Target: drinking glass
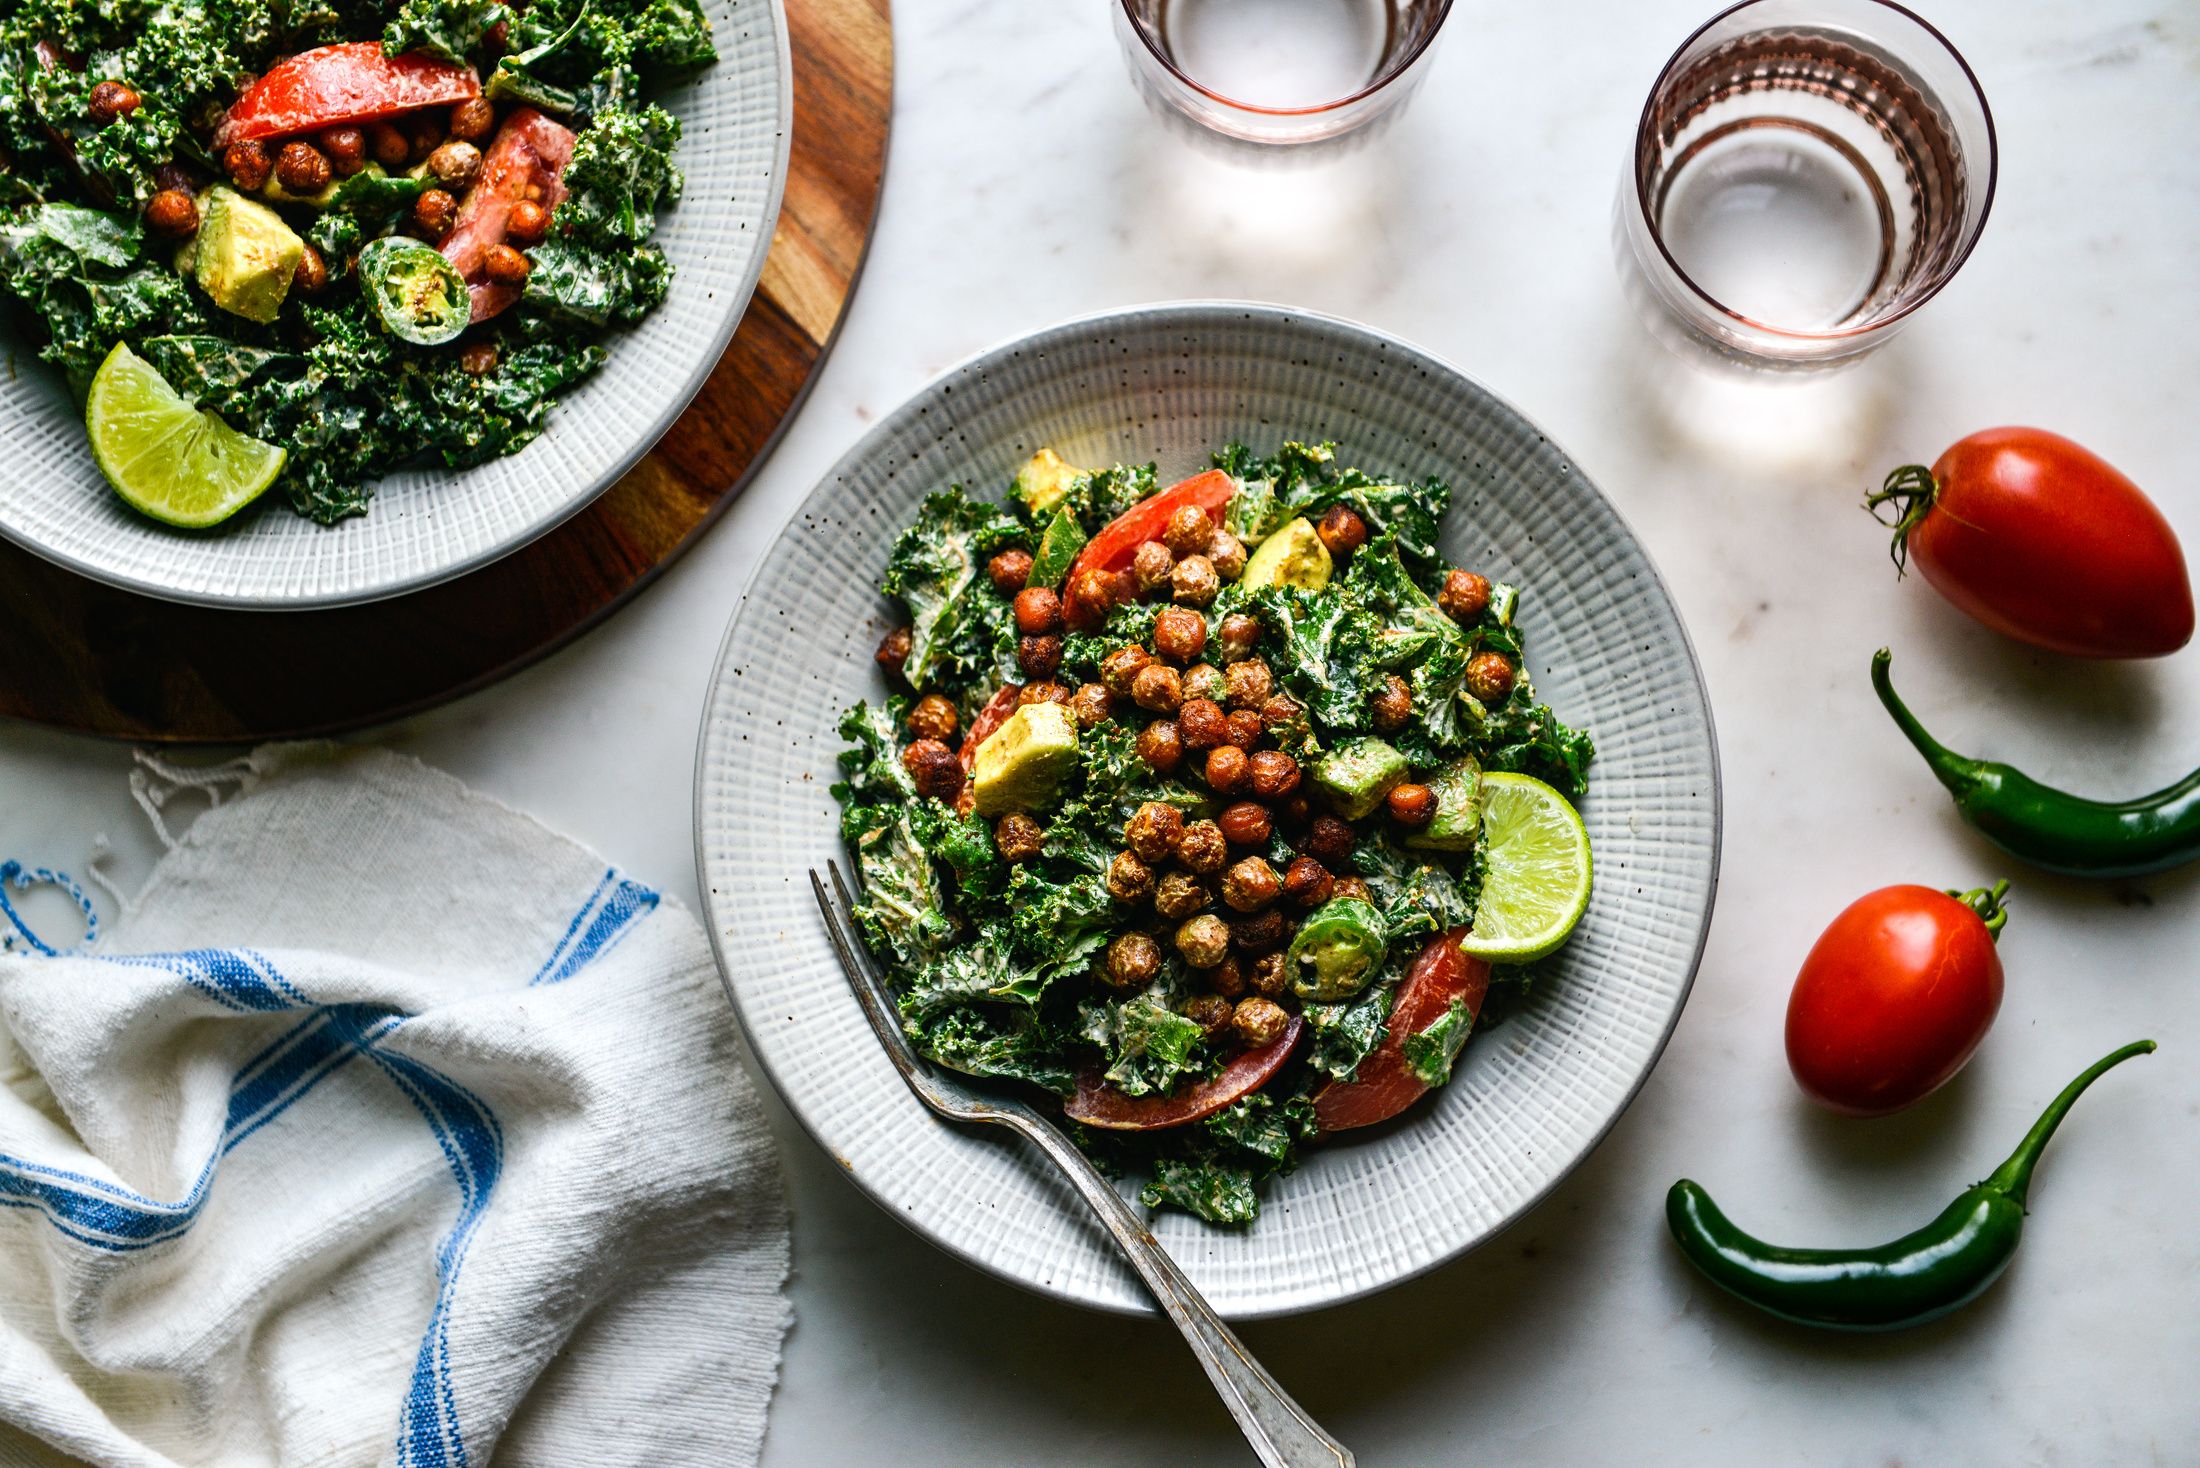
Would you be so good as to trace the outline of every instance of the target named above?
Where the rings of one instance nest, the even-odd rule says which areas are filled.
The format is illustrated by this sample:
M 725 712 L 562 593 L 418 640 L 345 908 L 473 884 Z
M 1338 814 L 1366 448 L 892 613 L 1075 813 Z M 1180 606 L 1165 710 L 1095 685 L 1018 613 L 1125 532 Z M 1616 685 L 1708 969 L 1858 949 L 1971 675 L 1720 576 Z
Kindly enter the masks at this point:
M 1364 139 L 1397 114 L 1426 75 L 1436 38 L 1453 0 L 1120 0 L 1114 22 L 1133 80 L 1157 114 L 1197 136 L 1223 140 L 1237 150 L 1271 152 Z
M 1885 342 L 1956 274 L 1979 238 L 1991 204 L 1997 168 L 1994 128 L 1986 100 L 1969 66 L 1937 30 L 1893 0 L 1745 0 L 1713 18 L 1679 47 L 1650 90 L 1615 209 L 1614 244 L 1627 293 L 1653 332 L 1677 350 L 1753 370 L 1801 371 L 1845 365 Z

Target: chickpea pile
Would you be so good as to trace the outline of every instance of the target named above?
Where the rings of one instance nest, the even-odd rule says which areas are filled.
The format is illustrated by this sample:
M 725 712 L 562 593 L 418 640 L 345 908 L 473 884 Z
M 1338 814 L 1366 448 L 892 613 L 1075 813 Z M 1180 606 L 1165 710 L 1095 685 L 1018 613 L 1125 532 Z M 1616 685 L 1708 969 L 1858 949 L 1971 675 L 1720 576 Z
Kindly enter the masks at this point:
M 1201 787 L 1219 804 L 1213 818 L 1189 818 L 1177 804 L 1147 800 L 1129 817 L 1106 873 L 1107 889 L 1130 920 L 1098 959 L 1093 978 L 1117 995 L 1136 995 L 1157 979 L 1172 948 L 1200 985 L 1177 1006 L 1209 1035 L 1256 1047 L 1276 1041 L 1301 1005 L 1287 982 L 1284 954 L 1305 915 L 1336 897 L 1370 898 L 1368 884 L 1350 869 L 1358 834 L 1347 820 L 1311 807 L 1297 759 L 1275 745 L 1302 714 L 1257 650 L 1264 628 L 1246 612 L 1224 615 L 1210 632 L 1205 608 L 1246 568 L 1246 547 L 1196 505 L 1175 510 L 1160 539 L 1140 545 L 1127 572 L 1083 572 L 1065 595 L 1029 583 L 1033 558 L 1022 550 L 1001 551 L 986 566 L 994 590 L 1012 601 L 1024 704 L 1044 698 L 1067 705 L 1084 728 L 1115 718 L 1139 719 L 1136 750 L 1153 773 Z M 961 724 L 952 701 L 930 693 L 910 707 L 904 763 L 921 794 L 953 803 L 967 779 L 953 742 Z M 1142 599 L 1161 601 L 1149 642 L 1116 646 L 1099 663 L 1099 680 L 1072 688 L 1058 680 L 1067 630 L 1097 627 L 1114 607 Z M 1491 584 L 1479 574 L 1453 569 L 1437 598 L 1440 608 L 1463 624 L 1479 619 L 1490 604 Z M 995 849 L 1011 864 L 1035 859 L 1044 847 L 1043 827 L 1031 813 L 1013 811 L 994 824 Z M 1381 810 L 1401 829 L 1419 829 L 1434 816 L 1438 798 L 1428 785 L 1408 781 L 1388 791 Z M 1368 706 L 1372 725 L 1384 734 L 1404 727 L 1414 710 L 1407 680 L 1387 673 Z M 1315 530 L 1334 557 L 1347 558 L 1369 540 L 1363 517 L 1341 504 L 1325 513 Z M 1505 655 L 1486 651 L 1470 662 L 1466 683 L 1477 698 L 1500 702 L 1512 689 L 1515 671 Z M 888 674 L 899 674 L 911 651 L 911 627 L 889 632 L 875 656 Z

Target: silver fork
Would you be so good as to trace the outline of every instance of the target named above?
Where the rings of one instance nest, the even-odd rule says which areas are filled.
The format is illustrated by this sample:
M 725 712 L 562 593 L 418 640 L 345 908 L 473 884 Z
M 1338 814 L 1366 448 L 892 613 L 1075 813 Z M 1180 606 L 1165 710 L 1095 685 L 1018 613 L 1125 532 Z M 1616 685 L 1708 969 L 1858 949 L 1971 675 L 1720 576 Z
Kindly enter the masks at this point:
M 1312 1420 L 1229 1330 L 1122 1197 L 1060 1130 L 1028 1104 L 1014 1098 L 989 1096 L 918 1058 L 901 1029 L 893 1003 L 853 934 L 852 901 L 837 864 L 828 862 L 833 893 L 813 868 L 809 876 L 833 947 L 865 1015 L 896 1070 L 921 1102 L 943 1117 L 962 1122 L 1006 1126 L 1032 1143 L 1063 1173 L 1106 1228 L 1184 1338 L 1262 1463 L 1269 1468 L 1355 1468 L 1353 1455 Z

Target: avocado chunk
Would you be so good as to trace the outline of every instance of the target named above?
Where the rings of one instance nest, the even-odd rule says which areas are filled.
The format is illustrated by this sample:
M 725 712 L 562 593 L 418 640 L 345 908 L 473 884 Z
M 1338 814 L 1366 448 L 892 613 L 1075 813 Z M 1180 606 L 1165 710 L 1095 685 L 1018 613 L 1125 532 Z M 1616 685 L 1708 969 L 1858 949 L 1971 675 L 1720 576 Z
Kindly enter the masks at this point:
M 1309 591 L 1320 591 L 1330 582 L 1333 566 L 1331 555 L 1306 517 L 1294 517 L 1262 541 L 1248 559 L 1240 582 L 1246 587 L 1293 586 Z
M 1348 820 L 1362 819 L 1371 813 L 1393 787 L 1405 781 L 1410 770 L 1402 753 L 1381 739 L 1369 737 L 1347 741 L 1316 759 L 1311 774 L 1314 785 L 1322 792 L 1339 815 Z
M 973 795 L 975 814 L 988 817 L 1036 809 L 1052 796 L 1063 779 L 1075 768 L 1077 757 L 1077 725 L 1073 716 L 1060 704 L 1044 701 L 1022 706 L 979 746 L 975 760 Z
M 1057 510 L 1042 533 L 1026 585 L 1054 589 L 1062 582 L 1088 540 L 1073 514 L 1067 508 Z
M 1481 768 L 1473 756 L 1464 756 L 1441 767 L 1426 782 L 1436 795 L 1437 807 L 1427 826 L 1405 838 L 1408 847 L 1454 852 L 1471 851 L 1478 840 L 1481 821 Z
M 1076 480 L 1086 472 L 1063 460 L 1051 447 L 1043 447 L 1018 471 L 1011 489 L 1034 515 L 1042 514 L 1054 508 L 1068 492 Z
M 1293 990 L 1302 1000 L 1332 1002 L 1351 998 L 1363 990 L 1381 965 L 1387 945 L 1386 926 L 1376 908 L 1361 899 L 1336 897 L 1318 908 L 1305 922 L 1286 953 L 1286 971 Z
M 304 243 L 272 209 L 219 184 L 206 192 L 202 207 L 202 223 L 196 239 L 193 264 L 196 282 L 219 308 L 252 321 L 269 324 L 276 319 L 304 251 Z

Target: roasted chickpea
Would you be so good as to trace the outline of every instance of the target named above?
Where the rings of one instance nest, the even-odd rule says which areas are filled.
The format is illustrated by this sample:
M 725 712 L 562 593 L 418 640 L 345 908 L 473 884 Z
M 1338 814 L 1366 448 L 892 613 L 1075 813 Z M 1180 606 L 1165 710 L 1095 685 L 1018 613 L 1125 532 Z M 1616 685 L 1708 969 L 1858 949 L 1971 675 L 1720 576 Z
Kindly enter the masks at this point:
M 1333 884 L 1332 898 L 1350 898 L 1365 902 L 1372 902 L 1372 893 L 1367 881 L 1357 876 L 1338 877 Z
M 1011 863 L 1019 863 L 1037 857 L 1044 848 L 1044 830 L 1032 816 L 1019 812 L 1012 812 L 1001 817 L 994 827 L 995 847 L 1002 859 Z
M 1230 732 L 1227 718 L 1219 706 L 1211 698 L 1186 698 L 1177 711 L 1177 723 L 1185 746 L 1194 751 L 1205 752 L 1228 742 Z
M 1209 903 L 1210 895 L 1202 883 L 1188 872 L 1170 871 L 1162 874 L 1157 882 L 1154 898 L 1155 909 L 1164 917 L 1181 920 L 1197 913 Z
M 323 130 L 318 136 L 318 145 L 329 161 L 333 173 L 340 178 L 348 178 L 360 172 L 366 162 L 367 144 L 365 135 L 361 129 L 351 126 L 338 126 Z
M 506 232 L 508 241 L 524 249 L 539 243 L 547 234 L 551 218 L 551 211 L 539 202 L 523 199 L 513 205 L 507 219 Z
M 1253 794 L 1263 800 L 1274 801 L 1291 794 L 1299 785 L 1302 776 L 1297 762 L 1288 755 L 1276 750 L 1262 750 L 1249 755 L 1250 784 Z
M 1141 593 L 1154 591 L 1168 584 L 1175 561 L 1167 546 L 1159 541 L 1149 541 L 1140 545 L 1134 555 L 1131 568 L 1131 573 Z
M 484 376 L 495 370 L 499 359 L 498 345 L 490 341 L 476 341 L 468 343 L 461 348 L 459 360 L 462 370 L 474 377 Z
M 1045 635 L 1059 632 L 1062 628 L 1062 609 L 1056 593 L 1047 587 L 1025 587 L 1015 592 L 1013 612 L 1018 631 L 1026 635 Z M 1024 573 L 1028 578 L 1029 564 L 1024 567 Z
M 1283 896 L 1297 907 L 1311 909 L 1327 901 L 1332 894 L 1333 880 L 1328 870 L 1312 857 L 1301 855 L 1288 864 L 1282 879 Z
M 1257 996 L 1249 996 L 1236 1002 L 1231 1021 L 1231 1030 L 1241 1042 L 1250 1047 L 1260 1047 L 1274 1043 L 1282 1036 L 1289 1023 L 1289 1015 L 1272 1000 Z
M 196 232 L 200 222 L 199 212 L 193 196 L 184 190 L 170 188 L 155 192 L 146 205 L 145 220 L 148 227 L 155 233 L 168 238 L 184 238 Z
M 478 176 L 482 165 L 482 151 L 470 142 L 456 140 L 443 142 L 427 157 L 426 164 L 429 173 L 445 186 L 455 191 L 462 191 L 471 185 Z
M 875 662 L 890 675 L 899 675 L 905 666 L 913 646 L 913 628 L 908 625 L 902 625 L 889 631 L 879 645 L 874 655 Z
M 1178 862 L 1190 872 L 1204 876 L 1220 871 L 1227 861 L 1226 839 L 1214 821 L 1201 820 L 1186 824 L 1174 843 L 1174 854 Z
M 1117 697 L 1130 697 L 1135 676 L 1154 660 L 1143 646 L 1132 644 L 1117 649 L 1106 656 L 1101 663 L 1101 678 L 1105 687 Z
M 1305 852 L 1333 871 L 1342 869 L 1349 860 L 1355 845 L 1355 837 L 1350 825 L 1334 816 L 1322 815 L 1314 818 L 1309 827 Z
M 407 136 L 409 160 L 413 162 L 425 161 L 447 137 L 447 114 L 439 114 L 433 109 L 422 109 L 399 123 Z
M 1141 804 L 1125 825 L 1124 836 L 1127 847 L 1144 861 L 1157 865 L 1171 858 L 1177 840 L 1184 830 L 1181 809 L 1165 802 L 1148 801 Z
M 1307 823 L 1311 814 L 1308 798 L 1303 792 L 1294 792 L 1276 803 L 1275 808 L 1280 824 L 1292 830 L 1302 829 Z
M 1400 825 L 1412 829 L 1417 829 L 1427 825 L 1435 813 L 1437 803 L 1434 791 L 1428 785 L 1406 782 L 1393 787 L 1386 795 L 1385 802 L 1390 818 Z
M 1230 999 L 1217 992 L 1194 995 L 1182 1001 L 1179 1012 L 1199 1025 L 1204 1035 L 1211 1038 L 1221 1034 L 1230 1027 L 1235 1007 Z
M 1256 711 L 1241 709 L 1228 714 L 1231 742 L 1240 749 L 1250 752 L 1264 732 L 1264 723 Z
M 937 692 L 925 695 L 916 702 L 906 717 L 907 726 L 916 737 L 947 741 L 952 739 L 958 728 L 959 720 L 955 706 L 949 699 Z
M 1241 579 L 1248 556 L 1243 541 L 1227 531 L 1218 529 L 1210 541 L 1204 553 L 1213 566 L 1216 573 L 1223 582 L 1234 582 Z
M 457 211 L 457 201 L 451 194 L 441 189 L 431 188 L 422 193 L 415 202 L 412 215 L 414 224 L 432 240 L 438 240 L 449 233 L 455 224 Z
M 1245 964 L 1235 955 L 1227 957 L 1207 974 L 1206 981 L 1215 994 L 1227 999 L 1235 999 L 1245 993 Z
M 1135 904 L 1143 901 L 1153 893 L 1156 879 L 1154 871 L 1134 852 L 1126 850 L 1117 854 L 1110 865 L 1106 880 L 1109 892 L 1116 900 L 1128 904 Z
M 1065 684 L 1049 679 L 1034 681 L 1024 686 L 1019 693 L 1018 707 L 1044 702 L 1067 705 L 1073 697 L 1073 693 Z
M 1284 954 L 1271 952 L 1254 960 L 1245 970 L 1246 985 L 1253 993 L 1267 998 L 1276 998 L 1284 992 L 1287 984 Z
M 947 745 L 936 739 L 918 739 L 911 744 L 902 757 L 905 768 L 911 776 L 919 795 L 951 803 L 961 792 L 965 777 L 960 761 Z
M 1271 697 L 1261 706 L 1260 713 L 1264 726 L 1273 729 L 1288 725 L 1301 714 L 1301 706 L 1288 695 L 1279 694 Z
M 1208 663 L 1198 663 L 1187 669 L 1184 675 L 1184 690 L 1186 699 L 1203 698 L 1219 703 L 1226 697 L 1227 681 L 1221 670 Z
M 1229 664 L 1227 671 L 1228 704 L 1234 709 L 1260 710 L 1273 695 L 1274 681 L 1272 673 L 1266 662 L 1258 658 L 1248 658 Z
M 1233 744 L 1226 744 L 1208 752 L 1203 768 L 1204 777 L 1210 789 L 1217 795 L 1230 796 L 1242 793 L 1249 785 L 1249 761 L 1244 751 Z
M 1220 579 L 1211 561 L 1204 554 L 1194 554 L 1181 559 L 1172 570 L 1170 581 L 1173 600 L 1184 606 L 1205 607 L 1214 600 L 1220 589 Z
M 1179 706 L 1182 696 L 1180 676 L 1175 669 L 1159 664 L 1151 664 L 1139 671 L 1132 683 L 1132 698 L 1141 707 L 1156 713 L 1174 713 Z
M 1465 680 L 1467 689 L 1475 698 L 1485 704 L 1501 703 L 1510 696 L 1516 681 L 1515 667 L 1503 654 L 1492 651 L 1477 654 L 1468 664 Z
M 1271 953 L 1285 945 L 1289 935 L 1289 925 L 1282 912 L 1272 908 L 1234 919 L 1231 924 L 1232 942 L 1241 953 L 1256 956 Z
M 1175 945 L 1187 964 L 1196 969 L 1210 969 L 1220 964 L 1227 955 L 1231 935 L 1229 927 L 1219 916 L 1204 914 L 1189 919 L 1180 925 L 1174 935 Z
M 1491 597 L 1491 583 L 1480 574 L 1457 569 L 1449 571 L 1437 598 L 1439 607 L 1460 623 L 1469 623 L 1479 619 L 1488 608 Z
M 1218 630 L 1222 659 L 1227 663 L 1250 655 L 1260 636 L 1261 626 L 1257 618 L 1245 613 L 1230 613 L 1222 618 Z
M 1050 679 L 1059 668 L 1063 656 L 1064 642 L 1059 635 L 1027 636 L 1018 638 L 1018 662 L 1025 674 L 1032 679 Z
M 88 100 L 88 109 L 92 122 L 103 127 L 120 118 L 136 111 L 143 104 L 140 94 L 128 84 L 113 80 L 103 80 L 93 85 Z
M 1069 703 L 1069 708 L 1082 728 L 1090 728 L 1109 719 L 1113 712 L 1113 698 L 1101 684 L 1085 683 L 1076 690 Z
M 331 182 L 333 172 L 329 159 L 312 144 L 301 140 L 294 140 L 283 145 L 276 159 L 275 176 L 282 188 L 291 194 L 306 195 L 317 193 Z
M 488 99 L 476 97 L 457 104 L 451 108 L 449 116 L 449 130 L 454 137 L 477 143 L 491 134 L 495 124 L 494 106 Z
M 1379 732 L 1394 732 L 1406 723 L 1412 712 L 1411 687 L 1404 678 L 1395 673 L 1385 673 L 1383 687 L 1372 699 L 1369 706 L 1371 722 Z
M 325 259 L 317 249 L 310 245 L 305 245 L 293 274 L 293 288 L 307 295 L 317 294 L 327 286 L 329 275 Z
M 994 555 L 988 562 L 987 574 L 995 588 L 1005 596 L 1015 597 L 1026 588 L 1033 566 L 1033 558 L 1028 552 L 1013 548 Z M 1038 631 L 1050 631 L 1055 629 L 1045 628 Z
M 1363 546 L 1368 538 L 1368 529 L 1363 517 L 1344 504 L 1335 504 L 1326 511 L 1316 526 L 1317 536 L 1332 555 L 1340 558 L 1348 556 Z
M 1121 992 L 1142 988 L 1153 980 L 1161 967 L 1162 957 L 1159 947 L 1153 938 L 1143 933 L 1132 932 L 1120 935 L 1108 945 L 1101 972 L 1105 982 Z
M 152 174 L 155 191 L 176 190 L 194 198 L 200 186 L 199 178 L 193 169 L 181 162 L 172 159 L 157 166 Z
M 1137 738 L 1137 750 L 1142 760 L 1156 773 L 1165 775 L 1173 773 L 1181 763 L 1183 751 L 1179 727 L 1173 720 L 1156 719 L 1141 730 Z
M 1199 613 L 1183 607 L 1171 606 L 1162 609 L 1156 616 L 1153 634 L 1153 647 L 1163 657 L 1178 663 L 1191 663 L 1199 657 L 1206 644 L 1206 623 Z
M 1180 558 L 1204 552 L 1216 529 L 1213 518 L 1202 507 L 1187 504 L 1178 507 L 1170 516 L 1162 537 L 1168 549 Z
M 263 188 L 273 173 L 274 157 L 263 141 L 245 140 L 232 143 L 225 149 L 222 158 L 223 167 L 236 189 L 245 193 L 254 193 Z
M 1266 844 L 1273 833 L 1273 818 L 1267 807 L 1256 802 L 1235 802 L 1220 812 L 1215 820 L 1230 845 L 1258 847 Z
M 1230 866 L 1223 874 L 1220 885 L 1224 902 L 1234 910 L 1246 913 L 1259 911 L 1275 901 L 1281 890 L 1281 881 L 1267 860 L 1256 855 L 1247 857 Z
M 1083 630 L 1097 629 L 1120 600 L 1120 589 L 1117 579 L 1112 573 L 1097 569 L 1090 569 L 1076 574 L 1063 607 L 1064 618 L 1073 627 Z
M 373 160 L 387 169 L 403 168 L 410 160 L 410 142 L 402 130 L 389 122 L 377 122 L 369 125 L 366 131 L 366 146 Z
M 530 265 L 526 256 L 508 244 L 498 243 L 487 247 L 482 257 L 482 268 L 489 279 L 496 283 L 515 286 L 524 283 L 530 272 Z

